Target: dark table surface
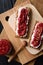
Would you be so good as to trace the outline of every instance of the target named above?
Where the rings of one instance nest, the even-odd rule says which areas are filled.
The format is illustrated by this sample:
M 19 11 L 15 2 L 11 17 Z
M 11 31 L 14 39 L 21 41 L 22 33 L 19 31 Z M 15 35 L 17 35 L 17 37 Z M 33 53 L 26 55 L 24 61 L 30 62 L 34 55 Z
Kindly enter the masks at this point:
M 0 0 L 0 14 L 12 8 L 14 4 L 16 1 L 17 0 Z M 21 65 L 21 63 L 16 62 L 18 61 L 12 60 L 9 64 L 7 61 L 8 58 L 5 56 L 0 56 L 0 65 Z M 43 65 L 43 55 L 39 57 L 36 59 L 35 65 Z M 3 30 L 3 27 L 0 21 L 0 35 L 2 30 Z

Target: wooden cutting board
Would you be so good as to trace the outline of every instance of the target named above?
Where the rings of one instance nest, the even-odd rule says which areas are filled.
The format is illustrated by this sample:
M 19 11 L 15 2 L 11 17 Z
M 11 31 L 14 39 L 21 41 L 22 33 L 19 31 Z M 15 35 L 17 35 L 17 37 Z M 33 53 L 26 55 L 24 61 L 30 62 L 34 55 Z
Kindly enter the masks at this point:
M 31 2 L 38 10 L 43 17 L 43 0 L 31 0 Z
M 29 53 L 26 49 L 25 47 L 18 55 L 19 58 L 21 63 L 24 64 L 30 61 L 43 54 L 43 52 L 42 52 L 37 55 L 33 55 Z M 5 18 L 6 16 L 10 16 L 13 12 L 14 14 L 14 10 L 15 11 L 19 8 L 17 7 L 25 4 L 30 2 L 29 1 L 29 0 L 27 0 L 26 3 L 20 4 L 20 2 L 16 5 L 14 6 L 17 6 L 12 9 L 0 15 L 0 20 L 3 21 L 1 22 L 6 21 Z M 0 33 L 0 38 L 4 38 L 8 39 L 8 38 L 4 29 L 3 30 L 1 34 Z M 18 49 L 20 45 L 20 42 L 19 44 L 14 46 L 16 50 L 16 47 Z M 12 38 L 13 42 L 15 41 L 13 40 Z M 27 3 L 27 1 L 28 1 L 28 2 Z M 8 22 L 7 21 L 7 23 L 8 23 Z M 7 25 L 6 24 L 6 26 L 7 26 Z M 9 28 L 8 29 L 9 31 Z

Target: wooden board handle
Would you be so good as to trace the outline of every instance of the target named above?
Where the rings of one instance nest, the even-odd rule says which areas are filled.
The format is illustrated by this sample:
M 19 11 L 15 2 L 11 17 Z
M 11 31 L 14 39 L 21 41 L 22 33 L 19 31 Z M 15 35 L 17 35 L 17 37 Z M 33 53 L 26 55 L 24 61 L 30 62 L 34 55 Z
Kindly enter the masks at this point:
M 15 53 L 11 56 L 10 57 L 8 60 L 9 63 L 11 60 L 13 60 L 13 57 L 14 59 L 16 55 L 27 45 L 27 42 L 25 40 L 23 43 Z

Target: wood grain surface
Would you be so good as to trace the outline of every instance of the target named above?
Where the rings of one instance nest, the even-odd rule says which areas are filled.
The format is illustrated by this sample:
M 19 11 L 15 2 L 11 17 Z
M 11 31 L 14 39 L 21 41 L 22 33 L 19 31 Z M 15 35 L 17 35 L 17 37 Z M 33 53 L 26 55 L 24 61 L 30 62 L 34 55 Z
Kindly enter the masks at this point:
M 37 9 L 42 16 L 43 18 L 43 0 L 30 0 L 31 2 Z

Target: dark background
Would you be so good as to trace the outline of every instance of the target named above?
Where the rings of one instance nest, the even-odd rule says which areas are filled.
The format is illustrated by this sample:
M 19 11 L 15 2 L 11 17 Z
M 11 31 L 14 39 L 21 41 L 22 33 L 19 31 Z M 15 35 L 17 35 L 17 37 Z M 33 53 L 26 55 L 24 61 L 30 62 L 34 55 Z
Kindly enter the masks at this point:
M 12 8 L 14 4 L 16 1 L 17 0 L 0 0 L 0 14 Z M 21 63 L 17 62 L 18 61 L 12 60 L 9 64 L 7 61 L 8 58 L 5 56 L 0 56 L 0 65 L 21 65 Z M 43 55 L 39 57 L 36 59 L 36 61 L 34 65 L 43 65 Z M 3 27 L 0 20 L 0 35 L 3 29 Z

